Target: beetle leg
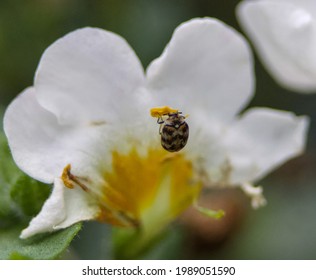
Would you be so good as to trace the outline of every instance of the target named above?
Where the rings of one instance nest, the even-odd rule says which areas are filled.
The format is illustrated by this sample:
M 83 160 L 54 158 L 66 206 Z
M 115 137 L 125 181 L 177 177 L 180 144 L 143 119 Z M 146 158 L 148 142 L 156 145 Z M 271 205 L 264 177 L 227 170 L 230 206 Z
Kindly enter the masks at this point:
M 157 123 L 159 124 L 163 124 L 164 122 L 163 118 L 160 116 L 159 118 L 158 116 Z
M 160 123 L 159 132 L 160 136 L 162 134 L 163 124 L 164 123 Z

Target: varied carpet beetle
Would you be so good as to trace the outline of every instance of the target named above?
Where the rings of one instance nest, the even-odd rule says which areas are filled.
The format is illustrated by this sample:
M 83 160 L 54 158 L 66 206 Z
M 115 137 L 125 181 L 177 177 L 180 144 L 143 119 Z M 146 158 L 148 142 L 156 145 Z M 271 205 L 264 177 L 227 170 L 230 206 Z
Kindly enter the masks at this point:
M 162 118 L 158 118 L 158 123 L 161 124 L 160 130 L 161 140 L 161 144 L 164 149 L 170 152 L 176 152 L 182 149 L 186 144 L 188 140 L 189 134 L 189 127 L 185 120 L 185 116 L 181 115 L 181 112 L 176 112 L 174 113 L 169 113 L 167 119 L 163 120 Z

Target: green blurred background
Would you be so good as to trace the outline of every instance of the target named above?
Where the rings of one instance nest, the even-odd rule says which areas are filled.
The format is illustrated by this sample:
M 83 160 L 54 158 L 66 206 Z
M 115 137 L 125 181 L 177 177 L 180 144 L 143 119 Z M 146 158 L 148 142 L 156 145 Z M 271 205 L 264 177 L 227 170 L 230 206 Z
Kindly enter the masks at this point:
M 166 233 L 142 258 L 188 259 L 316 259 L 316 192 L 315 183 L 316 175 L 315 144 L 316 128 L 314 122 L 316 115 L 316 95 L 302 95 L 287 91 L 279 87 L 256 60 L 257 91 L 255 97 L 249 106 L 266 106 L 311 116 L 311 128 L 309 134 L 307 152 L 302 156 L 289 162 L 269 176 L 262 183 L 268 203 L 266 207 L 256 211 L 250 209 L 248 200 L 243 197 L 239 191 L 212 192 L 210 200 L 206 197 L 207 204 L 226 209 L 227 215 L 221 222 L 207 221 L 188 212 L 180 220 L 170 227 Z M 86 26 L 94 26 L 112 31 L 124 37 L 136 52 L 145 67 L 155 58 L 159 56 L 170 38 L 173 31 L 180 23 L 195 17 L 215 17 L 240 30 L 235 17 L 235 8 L 239 0 L 163 0 L 159 1 L 149 0 L 35 0 L 31 1 L 11 0 L 1 0 L 0 5 L 0 105 L 4 108 L 21 91 L 32 84 L 35 71 L 42 53 L 54 41 L 72 30 Z M 111 227 L 95 223 L 86 223 L 83 230 L 65 257 L 87 259 L 100 259 L 112 258 Z

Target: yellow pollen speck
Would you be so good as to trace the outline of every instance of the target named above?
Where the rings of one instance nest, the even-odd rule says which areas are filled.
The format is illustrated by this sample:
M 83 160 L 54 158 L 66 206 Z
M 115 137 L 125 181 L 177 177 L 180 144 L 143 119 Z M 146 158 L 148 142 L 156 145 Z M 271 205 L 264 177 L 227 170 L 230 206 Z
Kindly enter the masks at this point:
M 173 108 L 166 106 L 162 106 L 164 107 L 155 107 L 150 110 L 150 113 L 152 117 L 154 117 L 158 118 L 163 116 L 166 115 L 173 113 L 177 113 L 180 111 L 176 109 L 173 109 Z

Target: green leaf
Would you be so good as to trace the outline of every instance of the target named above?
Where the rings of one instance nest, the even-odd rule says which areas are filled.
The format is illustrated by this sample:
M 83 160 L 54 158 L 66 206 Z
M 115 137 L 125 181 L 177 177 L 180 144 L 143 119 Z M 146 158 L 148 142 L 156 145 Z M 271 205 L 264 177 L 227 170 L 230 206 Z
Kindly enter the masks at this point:
M 9 148 L 6 137 L 4 133 L 0 132 L 0 157 L 1 161 L 0 168 L 0 184 L 3 185 L 8 184 L 13 182 L 22 174 L 23 174 L 13 161 Z
M 17 252 L 13 252 L 10 256 L 10 258 L 8 259 L 13 260 L 31 260 L 30 258 L 22 255 Z
M 24 215 L 32 217 L 36 215 L 41 209 L 43 204 L 46 200 L 51 192 L 51 188 L 50 186 L 37 181 L 31 178 L 26 175 L 21 175 L 13 185 L 12 185 L 10 193 L 12 199 L 18 206 Z
M 17 167 L 12 159 L 6 139 L 5 135 L 0 132 L 0 192 L 0 228 L 11 224 L 15 222 L 17 218 L 17 210 L 14 204 L 11 200 L 10 191 L 11 186 L 17 179 L 19 177 L 23 174 Z
M 19 236 L 24 226 L 19 225 L 8 229 L 4 229 L 0 231 L 0 259 L 54 259 L 58 258 L 61 254 L 69 245 L 73 239 L 81 229 L 82 225 L 80 222 L 66 229 L 62 230 L 49 234 L 41 234 L 25 240 L 20 239 Z

